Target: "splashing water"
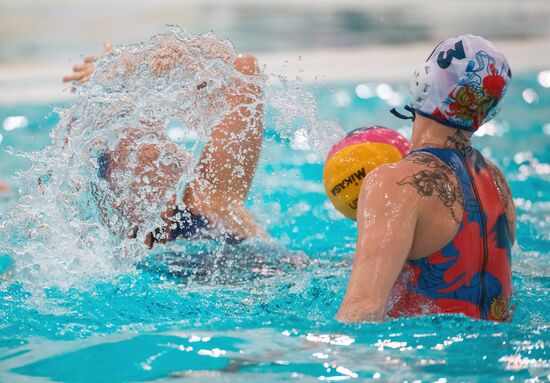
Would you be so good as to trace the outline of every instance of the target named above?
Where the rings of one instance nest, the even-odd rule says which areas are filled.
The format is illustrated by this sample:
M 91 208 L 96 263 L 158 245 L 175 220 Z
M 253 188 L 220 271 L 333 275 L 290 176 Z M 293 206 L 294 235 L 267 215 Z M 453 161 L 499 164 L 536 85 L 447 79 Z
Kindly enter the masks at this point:
M 224 96 L 238 85 L 244 76 L 233 67 L 237 54 L 230 43 L 218 40 L 213 34 L 194 36 L 174 26 L 170 33 L 155 36 L 146 42 L 117 48 L 95 62 L 96 69 L 90 81 L 78 89 L 78 100 L 69 108 L 57 111 L 61 119 L 51 133 L 52 144 L 37 153 L 12 153 L 30 158 L 33 166 L 19 177 L 21 199 L 0 226 L 0 236 L 11 239 L 0 244 L 0 253 L 8 254 L 15 261 L 10 276 L 23 284 L 25 290 L 42 297 L 45 288 L 53 286 L 64 289 L 76 286 L 84 289 L 88 278 L 112 278 L 121 273 L 136 273 L 135 265 L 148 254 L 142 243 L 145 234 L 162 225 L 160 214 L 173 194 L 181 197 L 184 187 L 192 178 L 201 148 L 214 126 L 231 110 Z M 328 150 L 327 137 L 337 138 L 341 131 L 335 124 L 317 122 L 315 99 L 297 82 L 290 82 L 283 78 L 265 74 L 246 78 L 247 82 L 263 88 L 269 77 L 280 83 L 266 98 L 272 113 L 277 116 L 275 128 L 284 139 L 307 138 L 309 149 Z M 105 175 L 105 153 L 110 153 L 108 178 Z M 128 234 L 137 227 L 136 239 L 129 239 Z

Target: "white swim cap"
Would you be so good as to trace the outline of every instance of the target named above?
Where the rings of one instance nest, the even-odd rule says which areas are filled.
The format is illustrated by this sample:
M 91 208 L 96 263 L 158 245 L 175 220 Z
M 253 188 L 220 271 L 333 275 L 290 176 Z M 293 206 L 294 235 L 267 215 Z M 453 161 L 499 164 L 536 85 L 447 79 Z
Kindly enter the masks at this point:
M 507 58 L 489 42 L 481 37 L 473 35 L 461 35 L 445 40 L 437 46 L 423 65 L 416 70 L 410 84 L 411 100 L 411 105 L 416 113 L 448 126 L 469 131 L 476 131 L 481 125 L 494 117 L 498 111 L 500 102 L 507 90 L 512 77 Z

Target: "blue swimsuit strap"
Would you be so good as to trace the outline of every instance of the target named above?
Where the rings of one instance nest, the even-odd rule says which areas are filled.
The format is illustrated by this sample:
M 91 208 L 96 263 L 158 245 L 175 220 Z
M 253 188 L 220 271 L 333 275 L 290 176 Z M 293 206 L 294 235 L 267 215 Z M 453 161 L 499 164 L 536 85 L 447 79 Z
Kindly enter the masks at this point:
M 188 238 L 200 236 L 205 234 L 209 227 L 209 221 L 204 217 L 200 215 L 195 214 L 191 212 L 186 209 L 178 209 L 177 215 L 178 213 L 181 217 L 176 223 L 176 227 L 170 231 L 169 240 L 174 240 L 178 238 Z
M 184 208 L 179 210 L 179 207 L 177 213 L 182 217 L 175 222 L 175 227 L 168 233 L 168 240 L 171 241 L 178 239 L 196 239 L 198 238 L 214 240 L 230 244 L 236 244 L 241 243 L 244 239 L 228 233 L 217 234 L 213 231 L 209 220 L 203 216 L 192 212 Z M 155 236 L 161 233 L 163 229 L 159 228 L 155 230 Z

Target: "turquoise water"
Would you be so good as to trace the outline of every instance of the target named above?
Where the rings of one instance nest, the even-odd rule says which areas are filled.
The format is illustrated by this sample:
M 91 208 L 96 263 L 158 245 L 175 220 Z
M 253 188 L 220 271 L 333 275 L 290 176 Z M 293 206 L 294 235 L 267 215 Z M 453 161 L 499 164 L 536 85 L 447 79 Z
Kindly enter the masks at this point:
M 536 74 L 515 77 L 502 113 L 473 143 L 506 172 L 514 195 L 518 213 L 518 242 L 513 251 L 515 315 L 511 323 L 500 324 L 478 321 L 460 316 L 435 316 L 394 320 L 379 324 L 344 325 L 332 320 L 344 293 L 355 244 L 356 229 L 353 223 L 340 217 L 329 205 L 321 184 L 322 162 L 298 140 L 285 139 L 271 127 L 275 112 L 267 110 L 264 154 L 248 204 L 278 245 L 274 246 L 251 244 L 222 247 L 200 242 L 182 242 L 161 248 L 127 268 L 112 264 L 92 275 L 83 272 L 77 283 L 50 280 L 57 266 L 55 262 L 36 266 L 35 273 L 48 281 L 32 289 L 22 276 L 0 281 L 0 382 L 39 382 L 237 381 L 314 381 L 469 382 L 550 381 L 549 347 L 550 241 L 550 90 L 538 84 Z M 387 114 L 388 103 L 376 96 L 376 83 L 357 88 L 355 83 L 315 88 L 321 118 L 335 118 L 346 131 L 363 125 L 382 124 L 407 134 L 411 129 Z M 48 133 L 59 119 L 48 105 L 21 105 L 0 108 L 0 122 L 11 116 L 24 116 L 19 129 L 0 131 L 0 179 L 11 182 L 12 173 L 25 171 L 30 162 L 5 153 L 7 147 L 23 151 L 36 150 L 50 143 Z M 10 258 L 1 256 L 0 269 L 9 270 Z M 73 264 L 66 274 L 71 276 L 83 265 Z M 404 94 L 403 84 L 392 84 L 395 90 Z

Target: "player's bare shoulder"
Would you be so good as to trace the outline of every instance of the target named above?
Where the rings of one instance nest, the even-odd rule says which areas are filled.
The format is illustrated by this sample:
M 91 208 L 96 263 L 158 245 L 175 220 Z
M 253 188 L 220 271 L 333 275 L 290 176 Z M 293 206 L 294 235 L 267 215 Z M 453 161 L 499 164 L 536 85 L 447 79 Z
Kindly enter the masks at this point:
M 398 190 L 399 194 L 407 193 L 411 194 L 411 197 L 415 197 L 412 189 L 404 189 L 398 183 L 411 172 L 411 166 L 405 160 L 401 160 L 393 163 L 386 163 L 379 166 L 366 175 L 361 187 L 361 194 L 383 193 L 391 193 Z
M 371 188 L 378 183 L 383 182 L 385 188 L 390 187 L 394 184 L 397 185 L 401 179 L 411 173 L 414 168 L 406 158 L 393 163 L 386 163 L 377 167 L 365 176 L 364 182 L 366 188 Z

